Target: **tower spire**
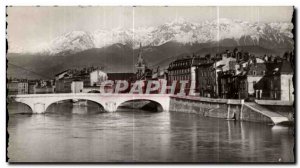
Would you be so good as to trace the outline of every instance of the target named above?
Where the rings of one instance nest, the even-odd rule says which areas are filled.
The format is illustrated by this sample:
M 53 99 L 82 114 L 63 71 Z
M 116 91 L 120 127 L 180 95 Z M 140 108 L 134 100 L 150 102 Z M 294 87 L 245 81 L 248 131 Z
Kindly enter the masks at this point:
M 146 67 L 146 65 L 142 55 L 142 44 L 140 41 L 140 47 L 137 60 L 136 67 L 137 71 L 137 75 L 138 79 L 144 75 Z

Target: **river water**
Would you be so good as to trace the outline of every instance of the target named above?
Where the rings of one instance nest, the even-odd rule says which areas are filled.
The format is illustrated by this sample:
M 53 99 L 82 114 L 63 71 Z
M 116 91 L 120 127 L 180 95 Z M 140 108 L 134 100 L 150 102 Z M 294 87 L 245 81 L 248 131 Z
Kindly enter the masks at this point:
M 293 146 L 294 147 L 293 127 L 273 126 L 261 123 L 229 121 L 223 119 L 207 118 L 193 114 L 183 113 L 161 112 L 156 113 L 137 110 L 132 110 L 120 109 L 114 113 L 102 113 L 98 106 L 73 106 L 67 103 L 51 105 L 45 114 L 37 114 L 23 113 L 29 111 L 28 107 L 15 103 L 8 105 L 9 116 L 8 129 L 9 134 L 8 151 L 9 162 L 277 162 L 294 162 Z

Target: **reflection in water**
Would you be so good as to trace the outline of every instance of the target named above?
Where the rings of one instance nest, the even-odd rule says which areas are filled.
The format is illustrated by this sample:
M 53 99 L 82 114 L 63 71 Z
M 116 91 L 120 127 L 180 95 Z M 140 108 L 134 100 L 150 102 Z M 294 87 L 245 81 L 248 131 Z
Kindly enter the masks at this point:
M 238 122 L 212 118 L 205 118 L 196 115 L 184 113 L 172 113 L 166 112 L 152 113 L 135 110 L 121 110 L 115 113 L 100 113 L 99 106 L 73 106 L 67 103 L 53 105 L 48 108 L 46 114 L 38 115 L 29 115 L 12 114 L 11 111 L 16 110 L 8 107 L 10 113 L 8 125 L 9 136 L 8 156 L 10 162 L 123 162 L 240 162 L 290 162 L 294 161 L 293 149 L 294 144 L 293 127 L 281 127 L 249 122 Z

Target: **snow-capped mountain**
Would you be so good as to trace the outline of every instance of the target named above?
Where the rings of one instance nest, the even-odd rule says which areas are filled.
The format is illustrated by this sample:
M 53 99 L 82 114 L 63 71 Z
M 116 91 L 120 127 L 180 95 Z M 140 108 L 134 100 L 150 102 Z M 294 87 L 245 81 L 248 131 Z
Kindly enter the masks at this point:
M 66 34 L 62 36 L 56 37 L 44 51 L 45 52 L 51 55 L 58 54 L 71 54 L 75 53 L 92 48 L 95 48 L 93 38 L 88 32 L 80 31 L 73 31 L 71 32 Z
M 93 48 L 100 48 L 118 43 L 129 45 L 134 48 L 138 47 L 141 42 L 143 46 L 159 46 L 168 42 L 173 41 L 184 44 L 205 43 L 231 45 L 238 45 L 242 46 L 255 45 L 271 49 L 278 48 L 293 48 L 293 36 L 292 32 L 293 27 L 293 23 L 253 23 L 237 20 L 223 19 L 195 23 L 182 20 L 178 20 L 154 27 L 127 29 L 118 28 L 110 30 L 104 30 L 100 29 L 93 32 L 75 31 L 65 34 L 54 39 L 47 45 L 36 49 L 35 52 L 50 54 L 51 55 L 69 53 L 75 53 Z M 232 44 L 228 43 L 229 38 Z

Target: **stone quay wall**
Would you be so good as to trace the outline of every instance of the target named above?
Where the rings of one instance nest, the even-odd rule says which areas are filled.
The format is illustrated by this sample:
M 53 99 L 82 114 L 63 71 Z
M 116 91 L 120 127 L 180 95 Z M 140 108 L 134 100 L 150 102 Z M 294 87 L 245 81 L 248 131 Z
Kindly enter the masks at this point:
M 192 113 L 204 116 L 205 117 L 211 117 L 227 119 L 234 119 L 244 121 L 261 122 L 268 123 L 272 123 L 271 118 L 260 113 L 255 110 L 244 105 L 244 100 L 222 99 L 218 99 L 206 98 L 187 96 L 171 96 L 170 103 L 170 107 L 169 112 L 173 112 Z

